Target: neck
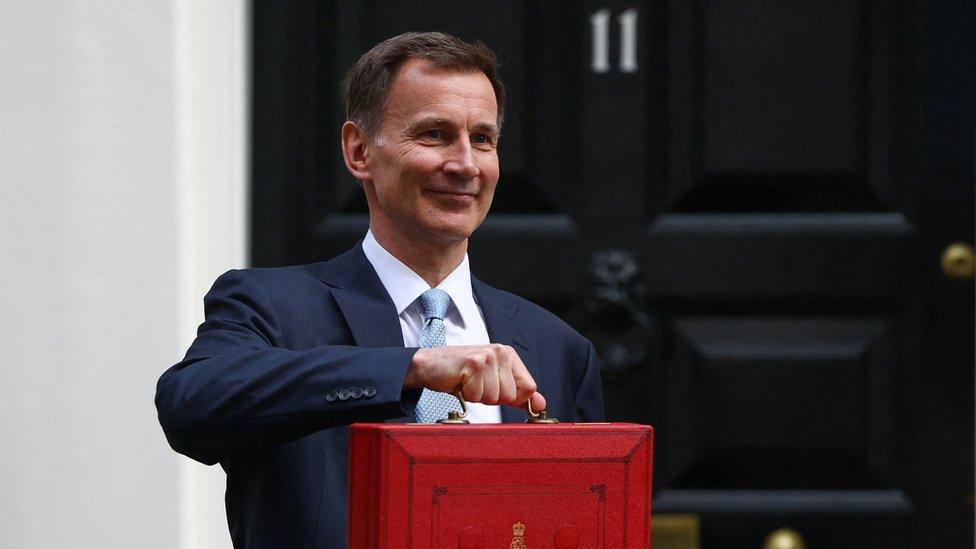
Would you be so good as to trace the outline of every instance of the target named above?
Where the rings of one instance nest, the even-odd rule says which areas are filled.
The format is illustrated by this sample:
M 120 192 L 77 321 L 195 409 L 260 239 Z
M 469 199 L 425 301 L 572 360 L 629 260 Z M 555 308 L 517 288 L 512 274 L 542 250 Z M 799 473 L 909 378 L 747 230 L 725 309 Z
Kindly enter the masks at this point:
M 371 227 L 371 232 L 379 244 L 392 255 L 422 278 L 430 287 L 435 287 L 454 271 L 463 260 L 467 249 L 467 239 L 443 243 L 431 242 L 418 239 L 409 241 L 405 239 L 390 236 L 381 231 L 377 231 L 375 227 Z

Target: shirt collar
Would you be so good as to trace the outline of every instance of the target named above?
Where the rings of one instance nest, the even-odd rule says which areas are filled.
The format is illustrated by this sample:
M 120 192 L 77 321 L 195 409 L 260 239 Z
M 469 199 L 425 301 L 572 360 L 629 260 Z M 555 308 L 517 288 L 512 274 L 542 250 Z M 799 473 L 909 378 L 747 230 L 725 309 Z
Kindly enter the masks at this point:
M 420 295 L 431 287 L 420 276 L 382 247 L 369 229 L 362 243 L 364 253 L 374 269 L 391 298 L 399 315 L 417 300 Z M 480 313 L 473 295 L 468 255 L 466 253 L 462 261 L 437 287 L 448 293 L 452 300 L 452 305 L 448 310 L 448 316 L 455 311 L 460 317 L 459 325 L 464 326 L 467 320 Z

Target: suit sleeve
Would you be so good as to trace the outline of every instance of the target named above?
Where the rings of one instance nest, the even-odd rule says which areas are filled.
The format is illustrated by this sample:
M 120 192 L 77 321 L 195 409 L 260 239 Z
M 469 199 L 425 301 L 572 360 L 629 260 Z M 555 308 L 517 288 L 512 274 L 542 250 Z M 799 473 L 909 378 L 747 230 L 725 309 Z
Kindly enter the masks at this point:
M 594 345 L 587 340 L 587 347 L 588 353 L 586 366 L 574 398 L 574 408 L 579 422 L 604 422 L 604 413 L 599 363 Z
M 376 348 L 336 345 L 297 351 L 275 346 L 280 329 L 273 305 L 262 288 L 245 271 L 232 271 L 219 278 L 205 298 L 206 317 L 184 359 L 166 371 L 159 380 L 155 400 L 160 422 L 173 449 L 203 463 L 213 464 L 230 455 L 292 441 L 319 430 L 360 421 L 379 421 L 405 415 L 403 400 L 417 399 L 412 391 L 402 392 L 403 378 L 416 349 L 398 347 Z

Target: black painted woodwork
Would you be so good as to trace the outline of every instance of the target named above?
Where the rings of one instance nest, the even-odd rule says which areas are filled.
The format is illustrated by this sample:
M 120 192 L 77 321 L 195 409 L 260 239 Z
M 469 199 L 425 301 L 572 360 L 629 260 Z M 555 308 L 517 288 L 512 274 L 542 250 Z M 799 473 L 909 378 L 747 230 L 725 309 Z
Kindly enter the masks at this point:
M 253 2 L 252 262 L 259 266 L 324 260 L 345 250 L 362 237 L 368 222 L 362 193 L 342 165 L 337 133 L 343 118 L 337 91 L 342 74 L 361 52 L 386 37 L 408 30 L 441 30 L 487 42 L 499 55 L 510 99 L 500 149 L 502 173 L 492 214 L 470 242 L 471 265 L 478 277 L 547 306 L 593 339 L 603 359 L 608 419 L 653 424 L 656 430 L 655 513 L 688 512 L 701 516 L 703 547 L 759 547 L 766 532 L 787 524 L 805 535 L 809 547 L 971 547 L 973 543 L 973 284 L 947 280 L 938 269 L 938 255 L 950 241 L 973 242 L 974 164 L 973 4 L 965 1 L 802 0 L 678 1 L 397 1 Z M 609 9 L 609 73 L 591 72 L 591 14 Z M 637 72 L 618 71 L 621 12 L 638 9 Z

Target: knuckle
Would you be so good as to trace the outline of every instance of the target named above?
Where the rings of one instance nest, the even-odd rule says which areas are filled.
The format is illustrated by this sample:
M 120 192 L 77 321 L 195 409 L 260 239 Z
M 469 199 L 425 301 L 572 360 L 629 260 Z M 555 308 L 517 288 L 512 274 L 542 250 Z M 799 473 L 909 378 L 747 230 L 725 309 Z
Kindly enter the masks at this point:
M 509 347 L 508 353 L 509 359 L 511 363 L 522 367 L 523 363 L 519 354 L 515 350 L 514 348 Z

